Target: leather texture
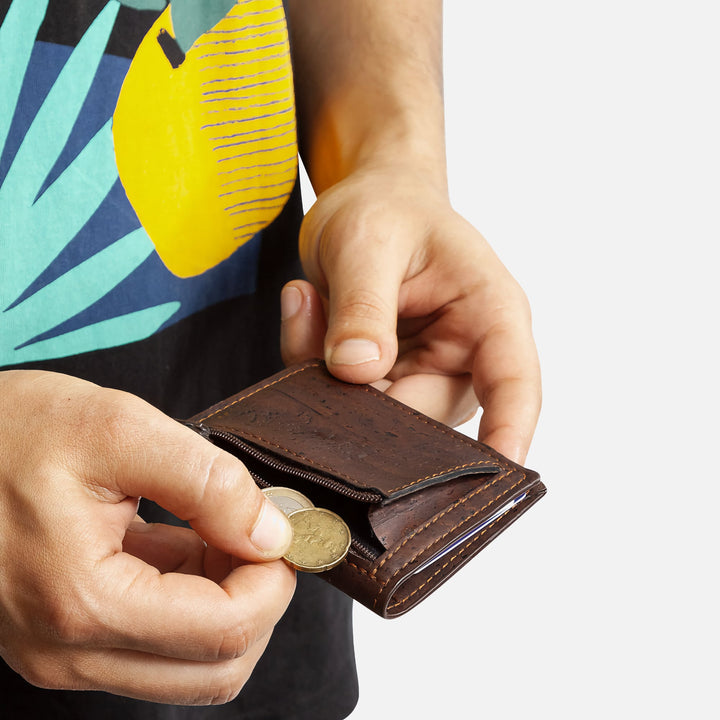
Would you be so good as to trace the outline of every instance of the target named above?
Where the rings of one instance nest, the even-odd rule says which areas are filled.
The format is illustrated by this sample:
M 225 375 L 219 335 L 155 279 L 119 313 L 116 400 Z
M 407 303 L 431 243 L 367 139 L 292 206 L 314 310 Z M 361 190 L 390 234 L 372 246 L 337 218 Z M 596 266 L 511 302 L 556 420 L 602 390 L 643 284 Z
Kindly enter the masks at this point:
M 285 485 L 305 493 L 317 506 L 332 509 L 346 519 L 354 539 L 349 553 L 342 565 L 318 575 L 385 618 L 402 615 L 435 590 L 546 492 L 538 474 L 506 459 L 492 449 L 417 412 L 369 386 L 347 384 L 332 377 L 320 360 L 294 366 L 229 398 L 190 419 L 187 424 L 218 445 L 242 459 L 260 486 Z

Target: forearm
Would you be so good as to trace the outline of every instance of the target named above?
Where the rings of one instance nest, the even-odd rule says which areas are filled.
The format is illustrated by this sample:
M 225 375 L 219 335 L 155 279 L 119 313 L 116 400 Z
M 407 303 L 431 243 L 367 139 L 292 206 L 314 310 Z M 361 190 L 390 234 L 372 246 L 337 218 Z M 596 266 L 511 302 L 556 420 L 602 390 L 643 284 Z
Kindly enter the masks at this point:
M 358 169 L 390 165 L 422 173 L 446 191 L 446 181 L 442 84 L 442 3 L 438 0 L 398 0 L 383 3 L 370 0 L 290 0 L 288 7 L 296 82 L 301 151 L 316 192 L 321 192 Z

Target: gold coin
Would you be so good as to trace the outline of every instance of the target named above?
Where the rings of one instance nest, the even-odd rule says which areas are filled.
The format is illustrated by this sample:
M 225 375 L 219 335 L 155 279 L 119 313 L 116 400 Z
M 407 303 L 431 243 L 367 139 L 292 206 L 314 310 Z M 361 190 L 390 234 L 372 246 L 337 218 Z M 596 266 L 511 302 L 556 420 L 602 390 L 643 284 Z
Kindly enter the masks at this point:
M 301 509 L 314 508 L 313 504 L 306 496 L 299 492 L 290 488 L 276 486 L 263 489 L 262 492 L 287 516 L 296 511 Z
M 324 508 L 309 508 L 296 511 L 289 516 L 289 521 L 293 529 L 293 541 L 284 558 L 295 570 L 316 573 L 326 571 L 338 565 L 346 557 L 351 541 L 351 535 L 348 526 L 338 515 Z

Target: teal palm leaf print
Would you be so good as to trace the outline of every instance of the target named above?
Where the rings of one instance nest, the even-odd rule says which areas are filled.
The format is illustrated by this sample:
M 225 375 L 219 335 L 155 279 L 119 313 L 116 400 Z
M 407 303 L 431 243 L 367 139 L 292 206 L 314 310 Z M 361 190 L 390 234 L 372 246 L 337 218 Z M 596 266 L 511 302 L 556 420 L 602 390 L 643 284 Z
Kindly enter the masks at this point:
M 128 233 L 40 288 L 34 282 L 91 218 L 118 179 L 109 119 L 55 180 L 44 189 L 44 185 L 71 133 L 89 91 L 120 7 L 118 0 L 109 0 L 68 58 L 26 132 L 0 188 L 0 251 L 3 259 L 0 268 L 0 366 L 66 356 L 136 341 L 151 335 L 178 310 L 180 302 L 167 302 L 53 335 L 52 331 L 96 302 L 136 270 L 155 249 L 143 228 Z M 0 155 L 4 149 L 39 27 L 47 11 L 48 0 L 14 0 L 0 29 L 0 124 Z M 154 7 L 165 3 L 155 0 L 127 2 L 134 7 Z

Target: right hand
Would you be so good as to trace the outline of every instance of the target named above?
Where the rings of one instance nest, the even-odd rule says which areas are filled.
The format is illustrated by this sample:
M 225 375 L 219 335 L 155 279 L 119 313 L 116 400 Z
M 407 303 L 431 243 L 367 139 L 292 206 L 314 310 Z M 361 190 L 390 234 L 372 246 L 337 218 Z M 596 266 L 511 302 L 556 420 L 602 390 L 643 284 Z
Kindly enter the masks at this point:
M 286 518 L 260 493 L 242 463 L 133 395 L 104 388 L 60 374 L 21 370 L 0 372 L 0 443 L 3 459 L 0 469 L 0 653 L 9 665 L 31 683 L 45 688 L 101 690 L 146 700 L 186 705 L 226 702 L 238 694 L 264 650 L 274 626 L 287 607 L 294 590 L 295 573 L 280 559 L 292 537 Z M 139 496 L 147 497 L 190 523 L 193 529 L 143 524 L 136 515 Z
M 281 298 L 283 313 L 281 347 L 285 363 L 297 362 L 310 357 L 325 357 L 330 373 L 347 382 L 372 383 L 392 397 L 444 423 L 455 425 L 469 420 L 482 405 L 478 438 L 515 462 L 524 462 L 536 425 L 541 403 L 541 376 L 527 297 L 482 235 L 451 207 L 444 184 L 420 165 L 405 166 L 401 157 L 385 155 L 369 167 L 358 169 L 320 194 L 303 221 L 300 234 L 300 255 L 308 282 L 296 280 L 286 285 Z

